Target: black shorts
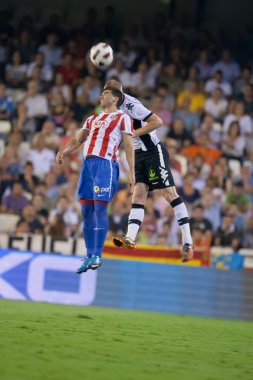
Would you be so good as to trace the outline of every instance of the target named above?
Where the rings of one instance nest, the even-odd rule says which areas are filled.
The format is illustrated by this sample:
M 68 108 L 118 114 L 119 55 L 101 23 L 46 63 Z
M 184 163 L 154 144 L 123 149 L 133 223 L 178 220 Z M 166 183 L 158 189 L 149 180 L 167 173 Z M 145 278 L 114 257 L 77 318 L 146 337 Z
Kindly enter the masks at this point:
M 175 186 L 174 180 L 171 172 L 169 166 L 169 156 L 168 152 L 162 143 L 158 143 L 154 148 L 147 151 L 137 150 L 135 152 L 135 170 L 136 182 L 146 183 L 149 188 L 149 192 L 155 189 L 161 189 L 169 187 Z

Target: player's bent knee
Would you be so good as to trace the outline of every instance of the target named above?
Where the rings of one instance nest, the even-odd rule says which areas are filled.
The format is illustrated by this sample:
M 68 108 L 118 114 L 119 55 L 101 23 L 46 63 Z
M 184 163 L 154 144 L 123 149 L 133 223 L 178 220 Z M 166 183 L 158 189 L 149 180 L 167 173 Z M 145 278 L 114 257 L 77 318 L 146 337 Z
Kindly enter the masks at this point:
M 178 194 L 175 186 L 173 186 L 162 190 L 162 195 L 170 202 L 171 202 L 175 199 L 179 197 L 179 195 Z

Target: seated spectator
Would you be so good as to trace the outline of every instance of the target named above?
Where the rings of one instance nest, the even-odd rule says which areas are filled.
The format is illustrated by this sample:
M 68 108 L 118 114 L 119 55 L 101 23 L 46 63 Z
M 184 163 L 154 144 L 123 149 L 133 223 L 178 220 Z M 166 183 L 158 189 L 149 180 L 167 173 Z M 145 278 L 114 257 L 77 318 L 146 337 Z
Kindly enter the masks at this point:
M 201 204 L 203 206 L 204 212 L 204 217 L 209 220 L 209 221 L 212 225 L 213 229 L 213 231 L 215 231 L 220 227 L 221 223 L 221 206 L 222 200 L 220 196 L 218 200 L 217 200 L 209 189 L 207 193 L 203 194 L 203 190 L 202 189 Z
M 125 205 L 122 202 L 116 201 L 115 202 L 112 206 L 112 211 L 110 216 L 109 214 L 109 227 L 111 231 L 115 234 L 121 234 L 126 231 L 128 222 L 128 214 L 126 211 Z
M 164 98 L 163 100 L 162 96 L 156 95 L 151 98 L 150 109 L 155 113 L 163 120 L 163 124 L 167 126 L 169 126 L 172 120 L 172 116 L 171 113 L 164 103 Z
M 231 179 L 232 175 L 231 169 L 229 168 L 228 159 L 225 157 L 219 157 L 214 163 L 212 170 L 212 177 L 215 178 L 217 184 L 220 189 L 227 190 L 230 186 Z
M 21 63 L 22 60 L 20 52 L 16 50 L 12 53 L 11 62 L 6 65 L 5 72 L 5 81 L 8 87 L 15 89 L 20 89 L 25 88 L 25 83 L 27 67 L 26 65 Z
M 134 63 L 137 57 L 137 52 L 132 47 L 127 40 L 122 40 L 120 41 L 119 42 L 119 47 L 117 53 L 115 54 L 116 58 L 119 58 L 124 61 L 124 66 L 125 64 L 126 69 L 131 70 Z
M 60 65 L 62 56 L 62 48 L 58 46 L 57 47 L 58 40 L 58 36 L 54 33 L 49 33 L 47 36 L 47 40 L 46 44 L 40 46 L 38 50 L 39 52 L 43 53 L 44 59 L 46 65 L 51 65 L 54 67 Z
M 56 174 L 51 171 L 46 173 L 44 178 L 47 189 L 46 194 L 45 192 L 46 197 L 47 197 L 55 201 L 55 202 L 57 201 L 60 194 L 60 189 L 58 184 L 57 183 L 57 179 Z
M 45 63 L 44 58 L 44 56 L 42 52 L 36 52 L 34 58 L 27 68 L 27 78 L 29 79 L 31 78 L 35 67 L 39 67 L 41 71 L 41 80 L 44 82 L 51 82 L 53 79 L 53 72 L 52 65 L 50 64 Z
M 222 72 L 223 74 L 224 80 L 231 83 L 240 76 L 240 69 L 239 64 L 232 59 L 231 53 L 228 49 L 224 49 L 221 54 L 221 58 L 220 61 L 214 63 L 211 70 L 211 74 L 215 74 L 218 70 Z
M 40 222 L 38 218 L 36 216 L 36 211 L 33 205 L 29 204 L 28 205 L 24 207 L 22 211 L 22 215 L 20 219 L 17 224 L 17 226 L 21 224 L 22 223 L 26 223 L 29 229 L 28 233 L 36 233 L 40 234 L 43 233 L 43 226 Z
M 7 146 L 8 147 L 13 148 L 16 153 L 20 163 L 22 166 L 26 162 L 30 149 L 30 145 L 27 141 L 26 142 L 22 133 L 17 131 L 18 132 L 12 132 L 9 136 L 9 142 Z
M 242 160 L 244 151 L 246 145 L 245 136 L 240 135 L 240 127 L 238 122 L 237 121 L 233 121 L 230 125 L 228 130 L 227 133 L 224 133 L 222 139 L 222 152 L 224 156 L 230 159 L 233 159 Z
M 78 96 L 75 102 L 71 105 L 70 110 L 70 116 L 72 116 L 76 121 L 81 123 L 82 122 L 89 116 L 93 109 L 93 107 L 89 102 L 89 100 L 87 94 L 83 93 L 83 94 Z
M 40 131 L 42 124 L 45 120 L 49 113 L 47 97 L 43 95 L 38 93 L 38 83 L 34 81 L 28 82 L 26 99 L 24 100 L 25 110 L 25 114 L 20 115 L 23 119 L 23 124 L 26 123 L 25 128 L 26 126 L 27 132 L 33 133 L 35 131 Z
M 205 92 L 209 94 L 212 94 L 214 90 L 218 87 L 222 89 L 224 96 L 230 96 L 232 93 L 232 88 L 229 82 L 225 82 L 227 81 L 223 80 L 223 76 L 222 72 L 218 70 L 214 73 L 213 78 L 208 80 L 205 85 Z
M 202 79 L 206 79 L 210 76 L 211 70 L 211 65 L 208 58 L 208 54 L 206 50 L 201 50 L 199 54 L 198 59 L 194 64 L 198 69 L 199 71 L 199 78 Z
M 102 90 L 100 81 L 99 80 L 95 75 L 91 76 L 92 75 L 86 75 L 83 79 L 79 85 L 76 90 L 76 97 L 83 94 L 84 93 L 88 95 L 88 99 L 90 104 L 95 105 L 98 103 L 100 95 Z
M 250 115 L 252 118 L 253 114 L 253 84 L 247 83 L 244 87 L 241 95 L 238 96 L 238 100 L 244 103 L 245 111 L 245 113 Z
M 37 139 L 41 137 L 42 134 L 44 137 L 45 144 L 45 148 L 55 151 L 58 150 L 60 143 L 60 139 L 58 135 L 55 131 L 55 127 L 53 122 L 49 120 L 48 120 L 43 123 L 41 132 L 34 135 L 33 141 L 32 142 L 33 146 L 37 146 Z
M 233 185 L 233 186 L 232 190 L 228 193 L 227 193 L 225 206 L 225 210 L 230 206 L 228 205 L 234 204 L 238 205 L 240 211 L 243 213 L 247 212 L 250 202 L 249 195 L 245 194 L 243 182 L 240 180 L 236 180 Z
M 234 217 L 233 216 L 229 214 L 225 214 L 223 218 L 223 221 L 221 227 L 217 230 L 215 234 L 214 233 L 213 245 L 217 246 L 226 247 L 230 247 L 235 251 L 239 250 L 240 244 L 240 236 L 238 232 L 235 227 L 234 221 Z
M 39 193 L 34 195 L 31 202 L 35 209 L 38 219 L 43 226 L 45 226 L 48 220 L 49 211 L 45 208 L 45 201 L 46 197 Z
M 61 94 L 55 94 L 50 109 L 51 115 L 51 119 L 57 128 L 56 128 L 58 133 L 62 135 L 63 133 L 64 125 L 66 121 L 68 118 L 70 111 L 69 107 L 65 104 L 64 100 Z
M 19 181 L 20 183 L 23 187 L 26 192 L 30 193 L 34 193 L 35 190 L 37 185 L 39 184 L 39 178 L 35 175 L 34 174 L 34 170 L 32 162 L 27 161 L 24 167 L 23 173 L 19 175 Z
M 189 98 L 190 100 L 190 111 L 196 113 L 200 115 L 203 111 L 205 102 L 205 95 L 202 93 L 198 91 L 197 81 L 191 81 L 188 86 L 188 90 L 183 91 L 178 94 L 177 103 L 179 107 L 182 105 L 184 98 Z
M 195 65 L 193 65 L 189 68 L 188 72 L 188 76 L 184 83 L 184 90 L 187 91 L 189 90 L 191 86 L 191 82 L 193 81 L 197 83 L 198 83 L 199 77 L 199 71 L 197 66 Z
M 107 81 L 113 77 L 117 77 L 122 84 L 122 86 L 127 88 L 131 86 L 131 74 L 126 68 L 125 70 L 124 62 L 123 60 L 118 58 L 119 59 L 116 59 L 113 67 L 107 71 L 106 78 Z
M 211 97 L 208 98 L 205 103 L 205 111 L 210 114 L 217 120 L 223 119 L 228 107 L 228 101 L 224 98 L 222 88 L 218 87 L 213 91 L 213 92 Z
M 157 76 L 159 77 L 157 79 L 158 84 L 162 83 L 167 85 L 170 93 L 175 96 L 177 96 L 180 91 L 181 91 L 183 87 L 183 83 L 179 76 L 178 77 L 177 69 L 176 65 L 172 63 L 169 64 L 165 66 L 162 66 L 161 70 L 161 74 Z
M 243 102 L 237 102 L 235 106 L 234 112 L 229 114 L 225 117 L 223 126 L 223 130 L 226 134 L 230 126 L 233 121 L 237 121 L 239 123 L 240 127 L 240 131 L 241 135 L 247 135 L 252 133 L 253 132 L 252 121 L 249 115 L 245 114 L 245 107 Z
M 130 87 L 132 92 L 137 96 L 143 96 L 147 95 L 150 90 L 150 89 L 154 88 L 156 80 L 157 72 L 159 70 L 153 70 L 148 66 L 147 62 L 143 61 L 144 62 L 140 62 L 137 68 L 137 71 L 132 74 L 130 79 L 131 83 Z
M 179 144 L 179 146 L 180 148 L 185 147 L 190 145 L 193 141 L 191 134 L 185 129 L 183 121 L 180 119 L 175 119 L 171 126 L 168 135 L 167 133 L 167 138 L 173 139 L 177 141 Z
M 200 123 L 200 117 L 194 112 L 190 112 L 190 107 L 191 101 L 189 97 L 184 97 L 181 104 L 176 110 L 174 114 L 174 120 L 177 119 L 181 119 L 184 123 L 185 128 L 188 132 L 192 132 Z
M 34 173 L 38 176 L 43 178 L 45 174 L 49 172 L 52 165 L 54 164 L 55 160 L 55 153 L 53 150 L 46 148 L 46 144 L 44 135 L 42 133 L 39 135 L 37 135 L 37 140 L 30 152 L 27 158 L 27 160 L 32 162 L 34 169 Z
M 18 51 L 20 52 L 22 60 L 25 64 L 28 64 L 30 62 L 33 55 L 35 51 L 35 44 L 33 38 L 33 37 L 27 29 L 23 29 L 20 33 L 19 35 L 18 42 Z
M 211 146 L 209 142 L 208 137 L 205 132 L 201 132 L 197 137 L 196 140 L 196 144 L 191 145 L 183 149 L 181 153 L 187 157 L 189 159 L 195 159 L 193 158 L 197 156 L 195 155 L 200 155 L 204 158 L 205 162 L 206 163 L 211 166 L 212 166 L 216 159 L 220 157 L 221 153 L 218 149 Z
M 216 148 L 220 146 L 221 140 L 221 134 L 220 129 L 221 131 L 221 125 L 217 123 L 216 123 L 214 118 L 211 114 L 207 113 L 206 113 L 203 118 L 203 122 L 200 124 L 199 128 L 196 128 L 193 133 L 195 141 L 197 141 L 200 134 L 206 134 L 209 144 L 210 147 L 214 147 Z
M 246 221 L 246 227 L 243 236 L 243 247 L 248 248 L 253 248 L 253 216 L 250 216 Z
M 0 121 L 3 120 L 11 120 L 13 116 L 13 112 L 15 107 L 12 98 L 6 94 L 6 86 L 2 83 L 0 83 Z
M 62 75 L 63 82 L 67 85 L 72 86 L 76 85 L 79 77 L 80 71 L 76 66 L 74 63 L 73 58 L 71 54 L 67 52 L 63 56 L 61 62 L 61 64 L 57 67 L 56 72 Z
M 252 72 L 252 68 L 249 66 L 244 66 L 241 71 L 240 74 L 240 76 L 235 80 L 234 87 L 234 94 L 237 96 L 241 96 L 243 93 L 245 86 L 249 84 L 253 84 Z
M 50 211 L 49 220 L 51 224 L 55 219 L 55 215 L 61 215 L 65 224 L 66 228 L 66 236 L 73 236 L 77 230 L 79 221 L 78 218 L 78 213 L 72 208 L 71 204 L 66 196 L 61 196 L 58 201 L 57 204 L 56 208 Z
M 178 193 L 182 198 L 188 205 L 192 205 L 193 204 L 200 199 L 200 195 L 199 191 L 195 188 L 193 186 L 193 182 L 195 179 L 195 175 L 189 172 L 189 174 L 188 172 L 184 178 L 183 185 L 183 186 L 178 189 Z
M 190 219 L 189 221 L 191 229 L 198 229 L 201 231 L 202 235 L 211 240 L 212 236 L 212 228 L 213 230 L 212 224 L 208 219 L 204 217 L 204 210 L 203 206 L 200 204 L 193 208 L 193 215 Z
M 66 226 L 62 215 L 60 214 L 55 214 L 52 218 L 51 222 L 46 225 L 45 228 L 45 233 L 48 235 L 59 238 L 66 238 Z
M 13 147 L 7 146 L 5 149 L 4 153 L 0 160 L 0 166 L 2 167 L 2 171 L 9 176 L 10 179 L 17 180 L 19 175 L 20 174 L 22 170 L 21 163 L 19 162 L 18 153 Z
M 210 252 L 211 240 L 211 238 L 202 232 L 201 228 L 200 228 L 196 226 L 191 229 L 192 237 L 194 242 L 194 246 L 197 251 L 199 250 L 206 254 Z
M 54 106 L 55 102 L 56 97 L 57 99 L 57 95 L 60 95 L 63 99 L 65 104 L 71 104 L 72 100 L 72 93 L 71 86 L 66 82 L 65 81 L 62 73 L 61 72 L 57 72 L 57 73 L 55 76 L 55 83 L 53 87 L 52 86 L 51 97 L 51 102 Z
M 164 106 L 170 111 L 173 111 L 175 107 L 175 98 L 169 91 L 168 85 L 164 83 L 159 84 L 156 89 L 156 94 L 162 97 Z
M 66 122 L 64 126 L 65 130 L 64 132 L 65 132 L 60 138 L 60 149 L 62 149 L 71 139 L 77 135 L 78 130 L 79 126 L 77 122 L 74 120 L 70 120 Z M 78 152 L 74 152 L 70 155 L 71 159 L 72 160 L 77 160 L 78 158 Z M 79 152 L 83 150 L 83 147 L 80 147 Z
M 11 193 L 2 199 L 1 212 L 4 213 L 17 214 L 17 215 L 21 214 L 21 213 L 25 206 L 27 206 L 29 203 L 28 199 L 23 195 L 24 193 L 24 189 L 20 183 L 19 182 L 15 182 L 12 187 Z

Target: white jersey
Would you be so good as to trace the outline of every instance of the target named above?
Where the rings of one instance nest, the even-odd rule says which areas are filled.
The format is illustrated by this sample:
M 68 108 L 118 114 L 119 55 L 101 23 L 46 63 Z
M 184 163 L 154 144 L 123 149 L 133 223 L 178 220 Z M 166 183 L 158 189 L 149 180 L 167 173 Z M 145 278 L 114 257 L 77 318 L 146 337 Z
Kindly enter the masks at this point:
M 86 129 L 90 132 L 84 145 L 83 154 L 84 158 L 88 155 L 93 155 L 107 159 L 116 161 L 118 157 L 119 153 L 119 147 L 121 143 L 122 139 L 122 133 L 133 135 L 133 126 L 132 121 L 129 116 L 118 110 L 118 111 L 110 113 L 101 112 L 100 114 L 96 114 L 88 118 L 83 125 L 82 129 Z
M 127 94 L 124 94 L 124 100 L 122 105 L 121 105 L 120 109 L 130 116 L 133 120 L 133 128 L 136 130 L 143 127 L 148 123 L 144 122 L 152 115 L 152 112 L 145 107 L 139 100 Z M 160 141 L 156 134 L 156 130 L 139 137 L 134 137 L 133 141 L 134 145 L 134 149 L 141 149 L 144 151 L 154 148 Z

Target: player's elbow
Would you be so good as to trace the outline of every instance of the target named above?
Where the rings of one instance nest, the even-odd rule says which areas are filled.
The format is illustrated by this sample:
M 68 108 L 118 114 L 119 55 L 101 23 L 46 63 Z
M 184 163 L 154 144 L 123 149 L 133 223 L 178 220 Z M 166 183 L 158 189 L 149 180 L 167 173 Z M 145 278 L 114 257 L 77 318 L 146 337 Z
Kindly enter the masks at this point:
M 156 128 L 158 128 L 162 126 L 163 125 L 163 121 L 162 120 L 158 115 L 154 114 L 153 113 L 149 121 L 152 121 L 154 124 Z

